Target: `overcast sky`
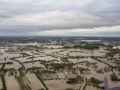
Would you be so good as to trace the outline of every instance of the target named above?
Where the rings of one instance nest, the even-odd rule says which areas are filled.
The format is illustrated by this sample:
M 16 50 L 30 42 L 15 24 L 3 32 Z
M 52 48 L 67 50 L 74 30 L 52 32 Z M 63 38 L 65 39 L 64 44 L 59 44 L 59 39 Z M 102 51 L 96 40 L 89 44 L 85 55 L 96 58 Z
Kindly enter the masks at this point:
M 120 36 L 120 0 L 0 0 L 0 36 Z

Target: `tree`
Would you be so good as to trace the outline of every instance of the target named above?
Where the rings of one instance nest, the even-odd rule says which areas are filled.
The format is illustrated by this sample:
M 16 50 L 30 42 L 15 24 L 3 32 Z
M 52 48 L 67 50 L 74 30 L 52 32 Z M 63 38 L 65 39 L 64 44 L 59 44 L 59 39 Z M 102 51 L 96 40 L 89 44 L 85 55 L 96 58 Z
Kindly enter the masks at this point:
M 6 60 L 6 57 L 4 57 L 4 60 Z

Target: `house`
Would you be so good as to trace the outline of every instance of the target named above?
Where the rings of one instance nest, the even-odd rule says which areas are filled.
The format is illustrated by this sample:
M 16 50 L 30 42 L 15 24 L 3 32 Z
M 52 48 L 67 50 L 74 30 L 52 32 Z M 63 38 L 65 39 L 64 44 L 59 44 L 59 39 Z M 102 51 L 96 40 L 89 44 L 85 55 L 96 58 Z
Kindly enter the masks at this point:
M 54 72 L 55 74 L 56 71 L 57 70 L 52 68 L 48 70 L 50 72 Z
M 15 71 L 15 75 L 17 75 L 17 71 Z
M 95 63 L 91 63 L 91 67 L 94 68 L 98 68 L 98 65 Z
M 88 67 L 90 66 L 90 62 L 86 61 L 85 62 L 85 66 L 89 66 Z
M 0 71 L 0 75 L 3 75 L 3 71 Z
M 74 70 L 73 69 L 72 74 L 78 74 L 76 70 Z
M 108 72 L 109 71 L 106 67 L 104 70 L 104 72 Z
M 79 83 L 83 82 L 83 77 L 79 75 L 77 75 L 76 78 L 77 82 Z
M 102 69 L 98 69 L 100 70 L 97 70 L 97 73 L 104 73 Z
M 14 75 L 14 71 L 12 69 L 10 72 L 10 75 Z

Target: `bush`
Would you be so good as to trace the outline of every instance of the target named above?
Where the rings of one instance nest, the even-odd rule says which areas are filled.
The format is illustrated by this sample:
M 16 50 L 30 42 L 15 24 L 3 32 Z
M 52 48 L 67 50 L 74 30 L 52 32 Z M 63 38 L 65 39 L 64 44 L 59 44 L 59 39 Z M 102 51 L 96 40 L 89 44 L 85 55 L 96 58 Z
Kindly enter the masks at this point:
M 69 78 L 67 82 L 69 84 L 77 83 L 77 79 L 75 78 Z
M 104 82 L 102 81 L 101 81 L 97 79 L 96 79 L 93 77 L 90 78 L 91 82 L 91 83 L 100 84 Z
M 114 72 L 111 76 L 110 74 L 111 78 L 111 80 L 114 81 L 120 81 L 120 78 L 119 80 L 117 76 Z
M 1 75 L 2 84 L 3 86 L 2 90 L 7 90 L 6 83 L 5 79 L 3 75 Z

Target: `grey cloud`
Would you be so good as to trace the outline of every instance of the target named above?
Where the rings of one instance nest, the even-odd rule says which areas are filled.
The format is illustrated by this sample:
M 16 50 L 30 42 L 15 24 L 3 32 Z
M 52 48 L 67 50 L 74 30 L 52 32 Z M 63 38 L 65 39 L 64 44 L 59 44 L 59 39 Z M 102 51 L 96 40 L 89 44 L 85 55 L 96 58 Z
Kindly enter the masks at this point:
M 110 26 L 108 27 L 120 25 L 120 1 L 118 0 L 73 0 L 48 0 L 34 0 L 36 1 L 30 0 L 24 0 L 20 1 L 12 0 L 13 1 L 5 0 L 1 0 L 0 3 L 0 32 L 5 34 L 11 32 L 15 33 L 15 34 L 19 33 L 20 36 L 22 33 L 26 33 L 27 34 L 30 32 L 38 32 L 50 30 L 65 29 L 63 30 L 70 29 L 74 29 L 78 28 L 85 29 L 92 29 L 96 27 L 96 28 Z

